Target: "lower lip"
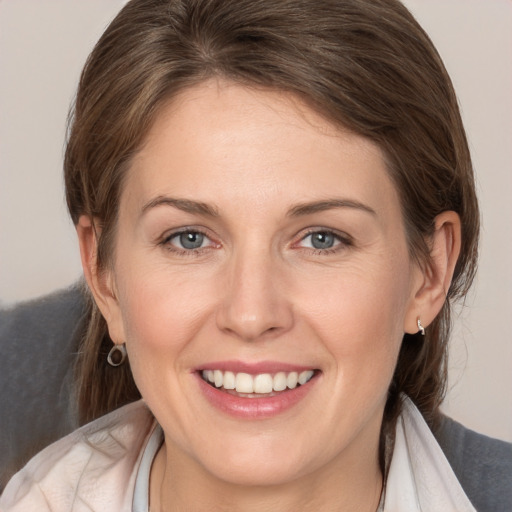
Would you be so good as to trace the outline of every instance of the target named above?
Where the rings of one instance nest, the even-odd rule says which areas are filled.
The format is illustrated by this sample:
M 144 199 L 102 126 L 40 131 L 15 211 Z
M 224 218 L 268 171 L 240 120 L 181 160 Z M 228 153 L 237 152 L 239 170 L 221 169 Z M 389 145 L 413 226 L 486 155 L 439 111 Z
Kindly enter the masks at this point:
M 196 374 L 201 391 L 208 401 L 215 407 L 221 411 L 235 417 L 245 419 L 264 419 L 274 417 L 291 408 L 303 400 L 313 387 L 318 379 L 318 375 L 316 375 L 305 384 L 293 389 L 281 392 L 271 397 L 253 398 L 249 398 L 237 396 L 218 389 L 205 382 L 198 373 Z

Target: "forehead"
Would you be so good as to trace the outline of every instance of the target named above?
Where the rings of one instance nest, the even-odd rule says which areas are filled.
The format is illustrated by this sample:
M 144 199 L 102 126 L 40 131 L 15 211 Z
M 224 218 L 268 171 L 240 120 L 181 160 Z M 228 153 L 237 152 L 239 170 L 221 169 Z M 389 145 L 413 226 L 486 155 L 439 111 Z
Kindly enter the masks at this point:
M 153 196 L 171 194 L 208 202 L 213 198 L 237 200 L 242 208 L 252 202 L 261 205 L 275 200 L 281 203 L 323 199 L 327 196 L 348 194 L 359 200 L 371 201 L 378 209 L 386 204 L 383 200 L 397 202 L 397 197 L 387 171 L 385 160 L 381 150 L 376 144 L 343 128 L 335 126 L 291 94 L 245 87 L 228 82 L 210 81 L 184 91 L 163 107 L 157 116 L 143 147 L 134 159 L 127 181 L 127 193 L 137 195 L 140 201 L 150 200 Z

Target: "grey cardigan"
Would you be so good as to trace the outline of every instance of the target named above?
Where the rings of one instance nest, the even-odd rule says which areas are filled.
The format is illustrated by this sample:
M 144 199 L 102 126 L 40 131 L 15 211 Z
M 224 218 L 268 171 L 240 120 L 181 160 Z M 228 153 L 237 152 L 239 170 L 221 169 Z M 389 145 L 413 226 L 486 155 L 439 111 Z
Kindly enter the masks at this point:
M 0 493 L 11 475 L 22 467 L 33 455 L 52 442 L 78 427 L 75 404 L 73 397 L 73 368 L 79 343 L 80 327 L 84 304 L 79 287 L 75 286 L 0 312 Z M 490 438 L 471 431 L 448 417 L 443 417 L 439 430 L 435 434 L 438 441 L 467 495 L 478 512 L 498 512 L 512 511 L 512 444 Z

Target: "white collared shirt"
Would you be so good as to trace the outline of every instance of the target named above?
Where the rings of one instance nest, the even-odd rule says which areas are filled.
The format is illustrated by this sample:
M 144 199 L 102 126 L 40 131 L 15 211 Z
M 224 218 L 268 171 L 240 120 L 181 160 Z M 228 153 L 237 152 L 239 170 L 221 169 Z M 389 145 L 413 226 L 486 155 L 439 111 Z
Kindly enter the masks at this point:
M 79 429 L 48 447 L 37 455 L 18 473 L 11 479 L 0 499 L 1 512 L 88 511 L 147 512 L 150 468 L 163 438 L 162 431 L 143 402 L 139 401 L 121 408 Z M 385 491 L 379 512 L 476 512 L 465 494 L 444 454 L 420 413 L 409 398 L 405 398 L 402 412 L 397 422 L 395 443 Z

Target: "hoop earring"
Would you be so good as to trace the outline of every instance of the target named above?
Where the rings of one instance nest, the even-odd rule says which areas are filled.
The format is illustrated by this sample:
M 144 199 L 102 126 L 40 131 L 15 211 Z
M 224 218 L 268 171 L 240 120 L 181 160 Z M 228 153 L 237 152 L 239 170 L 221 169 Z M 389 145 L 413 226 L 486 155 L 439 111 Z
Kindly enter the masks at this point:
M 113 367 L 117 367 L 122 365 L 125 361 L 127 357 L 127 352 L 124 343 L 119 345 L 114 344 L 114 345 L 109 352 L 107 359 L 108 364 Z
M 420 318 L 418 318 L 417 323 L 419 333 L 423 336 L 425 336 L 425 329 L 422 325 Z

